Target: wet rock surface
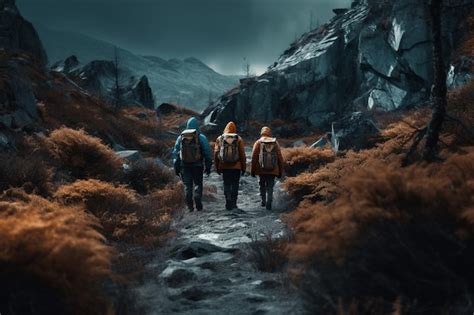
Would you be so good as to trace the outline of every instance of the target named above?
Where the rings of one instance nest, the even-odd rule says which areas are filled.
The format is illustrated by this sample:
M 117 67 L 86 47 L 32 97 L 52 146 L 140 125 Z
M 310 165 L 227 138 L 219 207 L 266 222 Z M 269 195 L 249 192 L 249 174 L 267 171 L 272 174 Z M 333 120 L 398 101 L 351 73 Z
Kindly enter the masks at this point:
M 207 185 L 214 185 L 219 187 L 215 201 L 206 203 L 204 211 L 191 213 L 186 212 L 176 227 L 178 235 L 164 251 L 151 263 L 146 268 L 146 276 L 142 285 L 135 290 L 138 307 L 146 314 L 302 314 L 301 305 L 298 298 L 284 283 L 282 274 L 274 273 L 265 273 L 255 270 L 248 258 L 248 245 L 254 238 L 263 237 L 263 233 L 271 233 L 275 238 L 285 234 L 285 227 L 279 218 L 279 213 L 268 211 L 260 207 L 257 180 L 251 177 L 243 177 L 241 181 L 241 189 L 239 197 L 239 210 L 226 211 L 222 199 L 222 179 L 213 173 L 206 181 Z M 276 201 L 277 207 L 282 203 Z
M 251 116 L 254 121 L 269 122 L 276 119 L 299 122 L 328 131 L 332 123 L 355 111 L 377 110 L 392 111 L 421 104 L 429 98 L 433 78 L 431 33 L 427 23 L 429 13 L 423 0 L 377 1 L 354 1 L 351 10 L 336 10 L 336 16 L 328 23 L 304 35 L 293 43 L 263 75 L 242 81 L 238 87 L 223 96 L 205 110 L 206 121 L 222 127 L 230 120 L 245 121 Z M 463 0 L 453 0 L 453 7 L 445 10 L 443 39 L 448 60 L 462 41 L 462 32 L 457 25 L 464 20 L 473 4 Z M 450 80 L 454 87 L 467 81 L 471 76 L 467 60 L 453 65 Z

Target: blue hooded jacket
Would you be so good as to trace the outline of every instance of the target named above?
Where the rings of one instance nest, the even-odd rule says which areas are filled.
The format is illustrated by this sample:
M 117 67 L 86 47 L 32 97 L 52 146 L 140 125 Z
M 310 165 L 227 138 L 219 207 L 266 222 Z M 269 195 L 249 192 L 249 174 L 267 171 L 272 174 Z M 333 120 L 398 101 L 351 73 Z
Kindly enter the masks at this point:
M 193 117 L 188 120 L 186 129 L 196 129 L 199 135 L 199 140 L 201 145 L 202 155 L 204 159 L 205 165 L 208 170 L 210 170 L 212 165 L 212 152 L 208 140 L 205 135 L 201 134 L 199 130 L 199 121 Z M 173 152 L 173 163 L 175 170 L 181 167 L 180 155 L 181 147 L 181 136 L 179 136 L 176 141 L 175 146 Z M 197 166 L 202 166 L 202 162 L 194 164 Z

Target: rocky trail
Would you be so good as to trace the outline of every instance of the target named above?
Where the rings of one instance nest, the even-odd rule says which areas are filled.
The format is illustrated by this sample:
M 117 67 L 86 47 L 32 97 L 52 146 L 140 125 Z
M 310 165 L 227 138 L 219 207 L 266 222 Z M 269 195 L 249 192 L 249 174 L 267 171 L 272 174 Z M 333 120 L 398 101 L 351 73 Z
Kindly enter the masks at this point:
M 284 225 L 280 219 L 278 211 L 269 211 L 259 206 L 258 184 L 256 179 L 249 176 L 242 177 L 239 198 L 239 210 L 228 211 L 224 208 L 222 179 L 215 173 L 205 180 L 206 185 L 217 188 L 216 198 L 206 201 L 204 211 L 191 213 L 185 212 L 181 220 L 176 223 L 177 236 L 168 247 L 162 250 L 151 263 L 146 266 L 145 281 L 136 289 L 137 303 L 140 309 L 146 314 L 294 314 L 301 313 L 299 300 L 285 285 L 284 276 L 280 273 L 266 273 L 257 271 L 249 258 L 249 244 L 257 238 L 262 238 L 271 233 L 273 238 L 282 237 L 286 234 Z M 276 195 L 276 208 L 281 208 L 281 202 Z

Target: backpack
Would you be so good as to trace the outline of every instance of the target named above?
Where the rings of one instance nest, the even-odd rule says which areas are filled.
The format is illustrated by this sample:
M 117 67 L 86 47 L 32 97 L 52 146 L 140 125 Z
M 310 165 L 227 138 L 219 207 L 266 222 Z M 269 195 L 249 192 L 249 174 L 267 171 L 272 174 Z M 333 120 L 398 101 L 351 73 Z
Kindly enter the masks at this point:
M 264 170 L 269 171 L 273 171 L 278 167 L 277 146 L 276 139 L 274 138 L 272 139 L 260 140 L 260 150 L 259 161 L 260 167 Z
M 220 146 L 219 157 L 222 162 L 227 163 L 234 163 L 238 162 L 240 158 L 239 149 L 239 138 L 237 134 L 222 134 L 220 141 Z
M 201 162 L 202 160 L 201 145 L 199 139 L 199 135 L 196 129 L 188 129 L 183 131 L 181 135 L 181 143 L 180 158 L 182 162 L 187 163 L 194 163 Z

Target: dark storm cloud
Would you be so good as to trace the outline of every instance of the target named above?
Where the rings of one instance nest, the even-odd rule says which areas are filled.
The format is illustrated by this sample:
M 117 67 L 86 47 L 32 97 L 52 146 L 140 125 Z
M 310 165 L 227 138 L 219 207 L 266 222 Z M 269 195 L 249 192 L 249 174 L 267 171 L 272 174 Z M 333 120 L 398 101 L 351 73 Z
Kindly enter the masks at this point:
M 322 23 L 333 16 L 331 8 L 348 6 L 351 0 L 155 0 L 90 0 L 86 1 L 72 0 L 17 0 L 18 5 L 26 18 L 54 29 L 61 29 L 79 32 L 108 41 L 140 54 L 150 54 L 166 58 L 195 56 L 225 73 L 241 73 L 242 57 L 247 57 L 258 72 L 275 61 L 296 37 L 309 29 L 311 11 L 314 16 L 313 21 Z

